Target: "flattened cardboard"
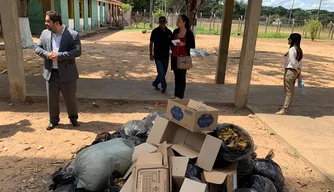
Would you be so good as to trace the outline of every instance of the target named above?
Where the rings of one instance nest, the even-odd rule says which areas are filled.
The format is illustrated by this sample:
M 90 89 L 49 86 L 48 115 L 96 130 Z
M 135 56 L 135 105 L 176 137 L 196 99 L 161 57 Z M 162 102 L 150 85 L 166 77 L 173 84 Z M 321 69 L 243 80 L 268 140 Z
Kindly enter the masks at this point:
M 184 181 L 180 190 L 180 192 L 205 192 L 206 190 L 206 184 L 201 183 L 194 181 L 191 180 L 186 178 Z
M 225 184 L 227 187 L 227 191 L 229 192 L 233 192 L 237 187 L 237 163 L 234 163 L 224 169 L 216 170 L 210 171 L 212 172 L 205 171 L 203 172 L 203 176 L 204 182 L 208 183 L 209 187 L 211 185 L 218 185 Z M 210 187 L 208 188 L 214 188 L 214 186 Z
M 134 152 L 132 156 L 132 161 L 135 162 L 140 155 L 153 153 L 158 151 L 157 147 L 154 146 L 148 143 L 144 143 L 135 147 Z
M 159 143 L 165 142 L 165 141 L 172 145 L 171 148 L 183 156 L 193 159 L 196 158 L 199 163 L 196 165 L 208 171 L 211 171 L 222 142 L 221 140 L 206 134 L 197 132 L 192 132 L 175 123 L 171 122 L 166 119 L 158 117 L 155 121 L 155 123 L 147 140 L 150 143 L 154 145 L 159 145 Z
M 133 170 L 134 178 L 132 184 L 132 191 L 135 192 L 160 191 L 158 192 L 170 192 L 171 179 L 171 175 L 169 169 L 169 162 L 167 152 L 167 143 L 164 143 L 159 146 L 159 151 L 155 153 L 147 154 L 140 155 L 137 160 L 136 165 Z
M 168 103 L 167 111 L 166 115 L 168 119 L 176 123 L 193 132 L 208 131 L 212 131 L 216 129 L 218 117 L 218 110 L 206 105 L 193 100 L 169 100 Z
M 199 156 L 204 158 L 199 158 L 196 163 L 196 165 L 207 171 L 212 171 L 212 169 L 213 167 L 219 151 L 222 144 L 222 140 L 219 139 L 211 136 L 209 135 L 208 134 L 204 142 L 200 151 Z

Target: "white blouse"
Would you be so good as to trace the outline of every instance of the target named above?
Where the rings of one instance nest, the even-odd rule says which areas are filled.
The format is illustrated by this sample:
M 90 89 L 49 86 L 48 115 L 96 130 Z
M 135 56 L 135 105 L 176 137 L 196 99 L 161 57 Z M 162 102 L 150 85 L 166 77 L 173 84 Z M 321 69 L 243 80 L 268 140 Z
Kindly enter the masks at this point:
M 289 68 L 297 70 L 302 68 L 302 61 L 303 60 L 299 61 L 296 59 L 297 55 L 297 51 L 295 47 L 291 47 L 289 50 L 289 52 L 287 56 L 286 57 L 286 61 L 285 68 Z

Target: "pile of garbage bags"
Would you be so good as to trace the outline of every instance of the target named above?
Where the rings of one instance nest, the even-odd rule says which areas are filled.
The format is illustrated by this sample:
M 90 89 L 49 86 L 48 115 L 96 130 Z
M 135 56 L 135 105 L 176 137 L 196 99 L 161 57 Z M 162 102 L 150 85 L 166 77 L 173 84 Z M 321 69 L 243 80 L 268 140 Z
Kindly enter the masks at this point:
M 76 192 L 80 191 L 103 192 L 119 192 L 126 181 L 123 177 L 132 164 L 132 156 L 135 146 L 145 143 L 157 117 L 167 117 L 164 113 L 156 112 L 149 115 L 142 120 L 133 120 L 126 123 L 117 131 L 113 133 L 102 133 L 97 135 L 95 141 L 89 146 L 82 149 L 78 152 L 76 157 L 70 164 L 63 168 L 61 168 L 51 175 L 53 183 L 49 186 L 49 190 L 59 192 Z M 256 158 L 254 142 L 249 133 L 244 129 L 238 126 L 231 124 L 218 124 L 216 130 L 209 134 L 223 141 L 218 155 L 214 167 L 218 168 L 229 163 L 238 163 L 237 172 L 238 188 L 237 192 L 282 192 L 284 187 L 285 180 L 281 169 L 279 165 L 273 161 L 274 154 L 271 150 L 266 158 Z M 190 159 L 188 165 L 186 172 L 186 178 L 200 182 L 203 170 L 195 165 Z M 219 192 L 225 192 L 227 187 L 223 185 L 219 188 Z

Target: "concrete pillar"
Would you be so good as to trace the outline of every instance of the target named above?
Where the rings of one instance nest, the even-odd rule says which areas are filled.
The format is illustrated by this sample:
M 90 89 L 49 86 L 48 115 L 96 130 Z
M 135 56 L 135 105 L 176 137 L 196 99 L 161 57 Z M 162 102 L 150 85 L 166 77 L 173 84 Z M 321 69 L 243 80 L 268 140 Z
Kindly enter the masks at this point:
M 256 44 L 258 32 L 259 23 L 262 5 L 262 0 L 248 0 L 248 5 L 247 10 L 245 27 L 242 47 L 240 61 L 236 87 L 235 94 L 235 99 L 234 103 L 236 107 L 241 108 L 247 106 L 248 95 L 251 79 L 253 65 L 255 53 Z
M 22 52 L 21 41 L 19 23 L 18 16 L 17 1 L 0 1 L 0 9 L 2 24 L 3 31 L 3 35 L 5 46 L 6 60 L 8 72 L 9 83 L 11 102 L 24 102 L 26 98 L 26 86 L 24 69 L 23 54 Z
M 106 24 L 109 20 L 109 3 L 104 3 L 104 21 Z
M 80 30 L 80 9 L 79 0 L 73 0 L 74 2 L 74 27 L 75 31 L 79 32 Z
M 89 28 L 88 20 L 88 16 L 89 10 L 88 11 L 89 6 L 88 4 L 88 0 L 84 0 L 84 29 L 86 32 Z
M 51 8 L 51 10 L 55 10 L 55 0 L 50 0 Z
M 65 0 L 54 0 L 54 4 L 55 10 L 61 13 L 62 19 L 63 24 L 68 27 L 69 17 L 68 5 L 68 1 L 67 0 L 63 1 Z
M 223 16 L 221 29 L 220 42 L 219 51 L 218 62 L 216 72 L 216 76 L 215 80 L 216 84 L 224 84 L 225 82 L 225 76 L 228 57 L 229 44 L 232 24 L 233 14 L 234 4 L 234 0 L 225 0 Z
M 98 24 L 98 4 L 97 0 L 92 0 L 92 13 L 91 18 L 92 16 L 91 21 L 92 29 L 97 28 Z
M 100 23 L 104 23 L 103 22 L 104 15 L 103 12 L 104 3 L 100 2 Z

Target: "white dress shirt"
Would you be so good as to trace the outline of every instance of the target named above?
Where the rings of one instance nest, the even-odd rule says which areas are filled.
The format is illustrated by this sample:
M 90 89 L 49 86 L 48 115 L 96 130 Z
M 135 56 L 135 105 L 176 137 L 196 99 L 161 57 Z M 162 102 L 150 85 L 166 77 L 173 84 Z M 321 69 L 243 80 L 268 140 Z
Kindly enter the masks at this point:
M 64 28 L 59 35 L 57 35 L 53 33 L 52 34 L 52 50 L 57 53 L 58 53 L 60 45 L 60 44 L 64 30 L 66 28 Z M 54 69 L 58 69 L 58 61 L 53 61 L 53 65 L 52 68 Z
M 296 59 L 297 55 L 297 51 L 295 47 L 291 47 L 289 50 L 288 55 L 286 57 L 286 61 L 285 68 L 290 69 L 288 68 L 297 70 L 302 68 L 302 61 L 303 60 L 299 61 Z

